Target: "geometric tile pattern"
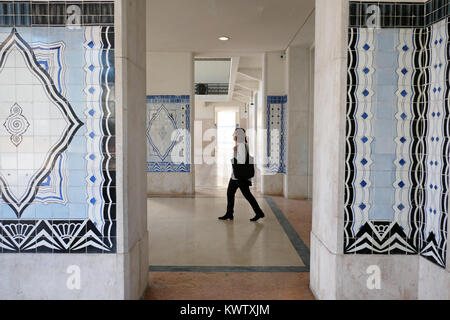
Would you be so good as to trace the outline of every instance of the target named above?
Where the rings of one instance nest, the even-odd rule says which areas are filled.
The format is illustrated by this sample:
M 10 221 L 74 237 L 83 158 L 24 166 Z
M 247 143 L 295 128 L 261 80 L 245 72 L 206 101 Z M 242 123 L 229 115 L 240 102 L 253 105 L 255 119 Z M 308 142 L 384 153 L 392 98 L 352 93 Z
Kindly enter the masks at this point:
M 450 56 L 448 50 L 450 29 L 446 19 L 428 28 L 429 44 L 428 70 L 429 84 L 426 89 L 428 97 L 427 106 L 426 152 L 424 157 L 426 174 L 424 188 L 425 192 L 424 211 L 422 229 L 422 244 L 420 250 L 421 255 L 441 265 L 445 265 L 446 256 L 448 207 L 448 175 L 449 137 L 448 116 L 449 118 L 448 99 L 449 78 L 448 65 Z
M 285 116 L 287 100 L 287 95 L 282 96 L 267 96 L 267 158 L 268 156 L 267 172 L 272 174 L 281 173 L 286 174 L 286 127 L 286 118 Z
M 114 82 L 114 32 L 111 16 L 112 2 L 103 2 L 101 6 L 85 8 L 81 5 L 81 10 L 87 13 L 103 8 L 108 9 L 108 19 L 104 19 L 100 27 L 98 11 L 96 19 L 87 14 L 76 28 L 65 26 L 65 14 L 62 25 L 51 13 L 72 3 L 49 3 L 1 2 L 0 11 L 4 14 L 0 17 L 0 142 L 0 253 L 20 252 L 25 253 L 112 253 L 116 251 L 116 214 Z M 44 9 L 52 26 L 41 27 L 32 13 Z
M 414 72 L 413 30 L 403 29 L 349 29 L 349 55 L 347 121 L 345 211 L 345 253 L 375 253 L 379 254 L 398 253 L 410 254 L 417 253 L 417 227 L 410 222 L 411 204 L 409 200 L 411 159 L 408 154 L 412 139 L 411 129 L 412 99 L 412 88 L 410 79 Z
M 61 95 L 65 96 L 67 92 L 64 81 L 67 67 L 61 58 L 65 56 L 65 43 L 61 41 L 50 43 L 34 42 L 32 48 L 38 62 L 50 75 L 54 80 L 57 90 Z M 51 173 L 40 186 L 35 201 L 43 203 L 55 203 L 66 204 L 68 200 L 67 197 L 67 185 L 68 181 L 67 168 L 67 152 L 62 152 L 58 159 L 54 169 Z
M 428 27 L 379 29 L 367 28 L 349 28 L 346 134 L 344 252 L 348 254 L 356 253 L 389 254 L 419 254 L 445 268 L 447 239 L 449 127 L 448 119 L 450 115 L 448 102 L 449 88 L 449 23 L 446 18 Z
M 190 95 L 177 96 L 167 95 L 153 95 L 147 97 L 147 140 L 148 144 L 147 151 L 147 172 L 190 172 Z
M 16 29 L 12 28 L 9 35 L 0 46 L 0 69 L 6 71 L 0 73 L 1 83 L 7 83 L 11 72 L 5 70 L 16 70 L 15 79 L 10 82 L 14 86 L 10 88 L 6 86 L 4 90 L 18 88 L 17 92 L 3 95 L 1 106 L 6 116 L 1 133 L 2 139 L 2 151 L 0 155 L 2 166 L 0 170 L 0 186 L 2 190 L 2 198 L 16 214 L 17 218 L 21 217 L 24 211 L 34 200 L 41 181 L 50 174 L 60 153 L 66 150 L 73 136 L 83 124 L 76 115 L 70 103 L 57 91 L 51 78 L 39 64 L 31 48 Z M 48 112 L 54 116 L 46 120 L 47 128 L 43 128 L 43 124 L 35 117 L 39 109 L 32 104 L 39 101 L 48 106 Z M 34 86 L 30 79 L 37 79 L 41 86 Z M 46 143 L 42 141 L 41 136 L 47 136 Z M 26 91 L 32 91 L 31 99 Z M 9 115 L 5 112 L 10 107 Z M 9 137 L 10 143 L 6 143 Z M 49 128 L 53 128 L 51 133 Z

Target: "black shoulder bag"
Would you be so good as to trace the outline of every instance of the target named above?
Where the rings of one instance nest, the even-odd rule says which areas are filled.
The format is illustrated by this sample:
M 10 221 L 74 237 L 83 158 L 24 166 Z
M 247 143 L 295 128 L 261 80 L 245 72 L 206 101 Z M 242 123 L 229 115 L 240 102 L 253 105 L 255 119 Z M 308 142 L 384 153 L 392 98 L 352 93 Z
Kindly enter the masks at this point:
M 253 161 L 250 164 L 250 156 L 246 145 L 246 159 L 245 164 L 238 164 L 235 156 L 234 161 L 232 165 L 233 169 L 234 177 L 239 180 L 248 180 L 254 177 L 255 171 Z

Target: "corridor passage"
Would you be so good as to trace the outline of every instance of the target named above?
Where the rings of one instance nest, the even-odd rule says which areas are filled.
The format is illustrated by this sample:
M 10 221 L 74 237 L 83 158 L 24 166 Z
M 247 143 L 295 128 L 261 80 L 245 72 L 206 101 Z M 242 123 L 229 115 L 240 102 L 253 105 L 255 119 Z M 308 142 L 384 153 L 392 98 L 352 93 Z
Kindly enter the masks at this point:
M 234 141 L 232 140 L 232 136 L 236 127 L 236 111 L 221 111 L 216 113 L 218 121 L 217 128 L 217 133 L 215 138 L 216 144 L 214 151 L 215 158 L 213 163 L 204 163 L 195 165 L 195 179 L 196 189 L 200 191 L 207 191 L 212 189 L 218 191 L 227 187 L 232 167 L 230 160 L 233 156 Z M 224 194 L 219 192 L 219 196 Z
M 146 299 L 314 299 L 308 287 L 309 271 L 309 234 L 311 226 L 311 201 L 290 200 L 279 197 L 262 197 L 256 194 L 257 199 L 267 216 L 256 223 L 248 221 L 254 215 L 249 205 L 238 191 L 236 198 L 235 215 L 234 221 L 220 221 L 216 218 L 223 214 L 226 206 L 225 189 L 207 193 L 199 191 L 194 197 L 153 197 L 148 199 L 149 253 L 150 268 L 149 283 Z

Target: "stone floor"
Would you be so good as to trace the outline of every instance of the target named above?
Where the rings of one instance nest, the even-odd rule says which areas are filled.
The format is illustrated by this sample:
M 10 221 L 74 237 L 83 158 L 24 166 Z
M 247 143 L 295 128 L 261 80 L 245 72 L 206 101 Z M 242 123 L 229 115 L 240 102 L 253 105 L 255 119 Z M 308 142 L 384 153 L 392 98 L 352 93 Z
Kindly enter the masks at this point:
M 149 199 L 150 264 L 149 287 L 144 299 L 161 300 L 190 299 L 197 300 L 220 299 L 260 299 L 265 300 L 287 299 L 314 299 L 309 287 L 309 270 L 304 261 L 309 261 L 309 235 L 311 228 L 311 201 L 290 200 L 279 197 L 271 197 L 267 199 L 257 195 L 257 199 L 266 214 L 266 218 L 257 223 L 251 223 L 248 219 L 253 216 L 251 209 L 238 191 L 236 201 L 235 220 L 226 222 L 217 220 L 217 216 L 222 215 L 226 204 L 224 189 L 203 190 L 199 188 L 195 197 L 156 197 Z
M 248 221 L 255 215 L 246 201 L 239 198 L 235 205 L 235 219 L 231 221 L 221 221 L 216 218 L 224 214 L 226 206 L 226 197 L 196 197 L 194 198 L 153 198 L 148 200 L 148 207 L 150 211 L 148 216 L 149 242 L 149 260 L 151 266 L 158 266 L 160 270 L 162 266 L 189 266 L 193 267 L 202 266 L 239 266 L 243 267 L 260 266 L 304 266 L 304 263 L 297 253 L 266 200 L 262 197 L 257 199 L 266 217 L 255 223 Z

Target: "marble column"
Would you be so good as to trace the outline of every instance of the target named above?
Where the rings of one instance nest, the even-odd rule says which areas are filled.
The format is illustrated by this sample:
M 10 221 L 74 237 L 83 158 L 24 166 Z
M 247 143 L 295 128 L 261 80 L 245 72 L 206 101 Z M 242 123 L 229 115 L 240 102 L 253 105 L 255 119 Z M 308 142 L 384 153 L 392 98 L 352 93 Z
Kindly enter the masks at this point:
M 311 155 L 310 155 L 313 130 L 313 124 L 310 120 L 311 109 L 312 109 L 310 98 L 310 49 L 306 47 L 290 47 L 287 51 L 287 78 L 288 98 L 286 114 L 287 114 L 287 150 L 286 155 L 287 169 L 287 173 L 284 177 L 284 196 L 288 198 L 301 199 L 311 198 L 312 163 L 310 161 Z
M 145 134 L 146 76 L 147 65 L 146 56 L 146 2 L 138 0 L 115 0 L 116 22 L 116 96 L 116 123 L 118 203 L 118 235 L 123 234 L 123 241 L 118 247 L 118 254 L 123 256 L 124 269 L 123 274 L 124 291 L 123 298 L 128 299 L 140 299 L 147 287 L 148 277 L 148 243 L 146 180 L 142 172 L 145 172 L 146 144 Z
M 281 152 L 281 129 L 274 134 L 273 128 L 267 124 L 272 123 L 270 111 L 268 109 L 268 100 L 272 97 L 278 97 L 281 99 L 286 96 L 286 60 L 283 52 L 268 52 L 264 54 L 263 75 L 263 88 L 261 106 L 257 111 L 258 132 L 258 144 L 260 149 L 259 156 L 259 161 L 264 162 L 260 169 L 260 189 L 263 194 L 270 195 L 283 195 L 283 177 L 284 173 L 277 169 L 273 170 L 269 170 L 267 166 L 273 164 L 272 168 L 284 165 L 280 156 Z M 267 153 L 273 154 L 276 160 L 271 163 Z M 277 118 L 277 122 L 281 122 L 281 118 Z M 276 140 L 274 145 L 272 140 Z

